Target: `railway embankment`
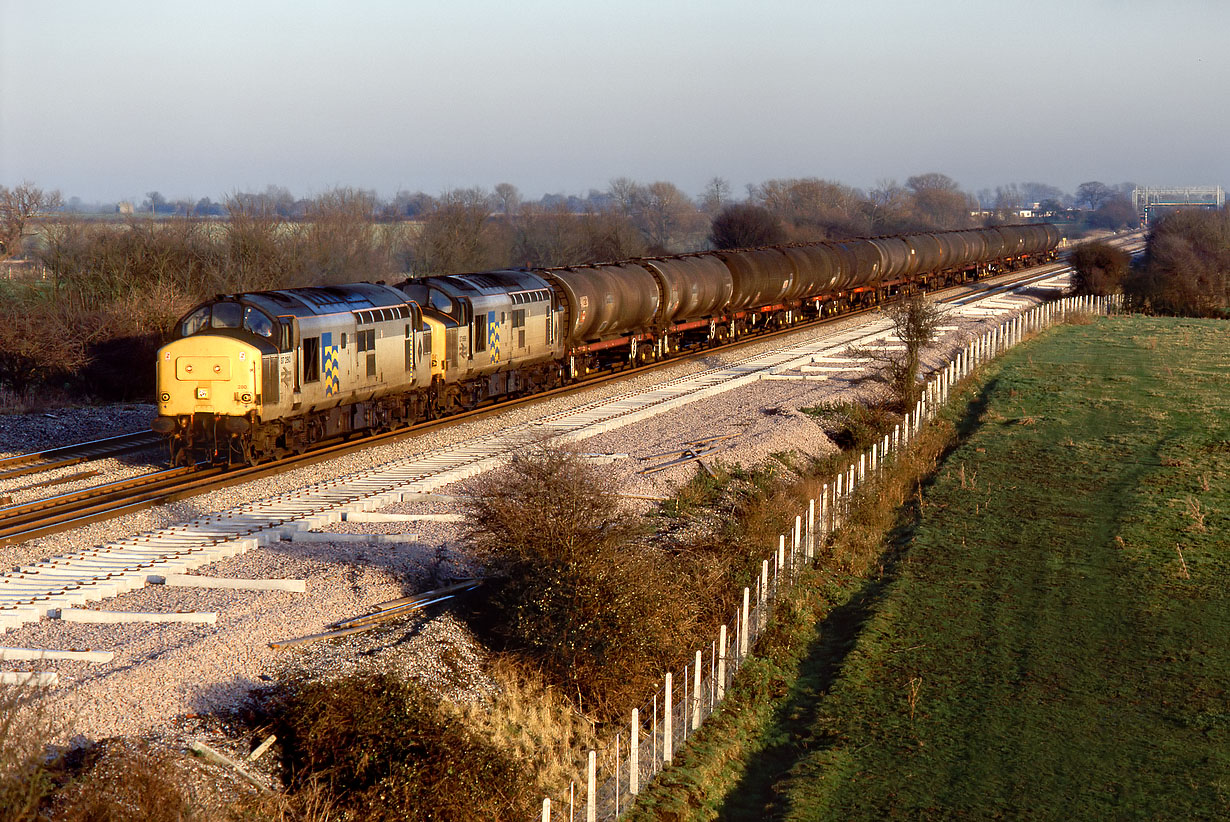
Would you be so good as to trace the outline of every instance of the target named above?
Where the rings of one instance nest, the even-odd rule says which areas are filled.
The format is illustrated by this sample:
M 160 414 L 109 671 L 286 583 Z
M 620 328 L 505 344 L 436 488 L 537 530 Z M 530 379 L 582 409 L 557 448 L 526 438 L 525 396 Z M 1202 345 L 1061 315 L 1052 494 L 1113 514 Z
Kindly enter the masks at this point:
M 922 438 L 915 455 L 919 481 L 903 507 L 889 494 L 868 502 L 779 614 L 760 658 L 747 665 L 721 713 L 712 718 L 639 804 L 633 818 L 881 819 L 960 815 L 1044 818 L 1212 818 L 1225 811 L 1230 742 L 1226 697 L 1230 690 L 1227 532 L 1230 527 L 1230 408 L 1226 401 L 1230 345 L 1223 321 L 1114 317 L 1060 328 L 1013 351 L 978 374 Z

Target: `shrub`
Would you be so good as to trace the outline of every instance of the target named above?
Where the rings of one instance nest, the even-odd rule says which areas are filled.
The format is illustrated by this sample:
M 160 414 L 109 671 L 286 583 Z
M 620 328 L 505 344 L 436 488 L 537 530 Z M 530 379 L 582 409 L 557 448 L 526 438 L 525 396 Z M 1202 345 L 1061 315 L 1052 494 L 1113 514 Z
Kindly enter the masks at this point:
M 540 445 L 514 457 L 507 472 L 486 478 L 467 511 L 467 536 L 492 579 L 477 627 L 508 649 L 532 661 L 564 693 L 575 696 L 578 708 L 608 719 L 619 715 L 650 692 L 660 673 L 687 654 L 694 634 L 695 606 L 686 593 L 690 582 L 665 552 L 640 543 L 637 520 L 622 512 L 600 472 L 567 451 Z
M 737 203 L 726 206 L 713 218 L 709 241 L 715 249 L 747 248 L 782 243 L 785 239 L 785 234 L 777 217 L 764 207 L 748 203 Z
M 1069 254 L 1068 261 L 1074 270 L 1073 282 L 1076 293 L 1103 296 L 1117 292 L 1129 269 L 1131 260 L 1130 254 L 1101 242 L 1093 242 L 1080 245 Z
M 1176 211 L 1159 222 L 1149 233 L 1145 265 L 1125 280 L 1124 291 L 1132 307 L 1164 314 L 1198 316 L 1225 316 L 1230 309 L 1230 211 L 1224 209 L 1215 212 L 1194 209 Z
M 328 682 L 306 682 L 290 689 L 272 706 L 291 789 L 309 796 L 318 804 L 321 788 L 343 820 L 441 819 L 452 820 L 528 818 L 532 801 L 527 791 L 532 782 L 523 763 L 475 732 L 457 716 L 448 713 L 421 687 L 386 672 L 352 675 Z

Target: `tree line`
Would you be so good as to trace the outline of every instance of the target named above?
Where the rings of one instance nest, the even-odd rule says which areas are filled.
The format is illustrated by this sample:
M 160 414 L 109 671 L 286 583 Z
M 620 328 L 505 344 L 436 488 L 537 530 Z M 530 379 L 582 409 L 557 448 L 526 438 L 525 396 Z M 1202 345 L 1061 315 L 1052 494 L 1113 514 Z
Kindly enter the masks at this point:
M 120 220 L 93 220 L 66 210 L 61 195 L 26 183 L 12 189 L 0 186 L 0 259 L 21 257 L 40 263 L 46 279 L 0 281 L 0 388 L 15 392 L 52 385 L 70 393 L 121 399 L 148 396 L 152 371 L 131 365 L 145 362 L 172 331 L 176 319 L 197 302 L 215 294 L 513 267 L 562 266 L 721 248 L 964 227 L 1019 218 L 1000 211 L 983 212 L 980 201 L 943 173 L 911 175 L 902 185 L 888 180 L 867 191 L 819 178 L 778 178 L 751 186 L 738 198 L 724 179 L 714 177 L 696 199 L 668 181 L 642 183 L 622 176 L 583 198 L 554 195 L 527 201 L 513 184 L 449 190 L 436 196 L 402 192 L 388 202 L 363 189 L 337 188 L 310 199 L 296 199 L 284 188 L 235 193 L 218 204 L 224 219 L 151 218 L 166 213 L 167 199 L 152 191 L 143 209 Z M 1119 191 L 1099 184 L 1079 189 L 1089 204 L 1102 209 Z M 1040 193 L 1039 184 L 1025 184 L 1017 192 Z
M 1074 284 L 1079 293 L 1106 295 L 1122 291 L 1130 309 L 1155 314 L 1230 318 L 1230 210 L 1224 207 L 1219 210 L 1193 208 L 1177 210 L 1154 224 L 1148 232 L 1144 257 L 1136 265 L 1125 251 L 1100 242 L 1084 244 L 1070 254 L 1069 260 L 1074 269 Z

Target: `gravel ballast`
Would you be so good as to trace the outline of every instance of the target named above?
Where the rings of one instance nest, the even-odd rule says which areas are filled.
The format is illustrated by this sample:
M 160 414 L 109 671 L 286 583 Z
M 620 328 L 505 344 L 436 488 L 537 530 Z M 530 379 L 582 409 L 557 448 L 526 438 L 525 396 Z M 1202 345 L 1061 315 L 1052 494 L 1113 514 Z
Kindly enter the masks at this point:
M 256 690 L 292 669 L 303 667 L 323 675 L 368 666 L 394 666 L 454 699 L 474 698 L 486 688 L 481 672 L 482 651 L 463 625 L 442 608 L 394 622 L 371 632 L 276 652 L 270 642 L 318 633 L 334 622 L 370 611 L 376 604 L 480 572 L 461 544 L 459 522 L 409 522 L 338 522 L 323 531 L 352 534 L 413 534 L 402 542 L 275 542 L 198 570 L 203 575 L 242 578 L 294 578 L 307 580 L 307 594 L 175 588 L 155 585 L 90 606 L 107 611 L 217 611 L 216 625 L 100 625 L 44 620 L 4 634 L 3 646 L 114 650 L 113 662 L 93 665 L 79 662 L 0 663 L 0 670 L 56 670 L 62 684 L 48 695 L 71 722 L 70 733 L 94 739 L 117 735 L 180 735 L 184 716 L 237 709 Z M 699 469 L 692 462 L 647 475 L 639 471 L 670 460 L 652 456 L 706 437 L 727 435 L 705 459 L 752 466 L 785 451 L 819 457 L 835 449 L 813 420 L 798 410 L 870 389 L 846 375 L 812 381 L 758 381 L 581 441 L 576 450 L 595 455 L 614 455 L 603 461 L 612 491 L 633 498 L 666 496 Z M 786 344 L 780 339 L 687 362 L 576 396 L 557 398 L 305 468 L 0 550 L 0 561 L 6 568 L 152 530 L 335 477 L 454 444 L 577 405 L 688 374 Z M 439 490 L 458 499 L 405 501 L 381 510 L 392 513 L 459 513 L 473 481 L 469 480 Z M 5 447 L 24 452 L 47 435 L 37 420 L 0 416 Z M 948 324 L 959 326 L 928 351 L 925 364 L 935 368 L 983 322 L 955 318 Z M 803 335 L 829 334 L 862 321 L 856 317 Z M 135 430 L 133 406 L 123 406 L 124 431 Z M 634 508 L 653 504 L 632 499 Z

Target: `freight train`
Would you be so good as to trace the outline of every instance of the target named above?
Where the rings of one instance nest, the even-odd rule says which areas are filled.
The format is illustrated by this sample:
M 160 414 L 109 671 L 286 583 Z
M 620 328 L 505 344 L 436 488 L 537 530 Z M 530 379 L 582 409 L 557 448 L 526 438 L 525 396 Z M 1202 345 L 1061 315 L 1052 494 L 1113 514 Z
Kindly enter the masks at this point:
M 176 338 L 157 354 L 158 415 L 151 427 L 168 438 L 173 463 L 218 462 L 251 464 L 299 452 L 324 439 L 387 430 L 455 413 L 493 400 L 550 389 L 600 370 L 665 358 L 683 349 L 717 345 L 740 337 L 1055 258 L 1061 234 L 1047 223 L 675 255 L 570 267 L 506 270 L 407 279 L 394 285 L 381 282 L 220 295 L 196 307 L 179 322 Z

